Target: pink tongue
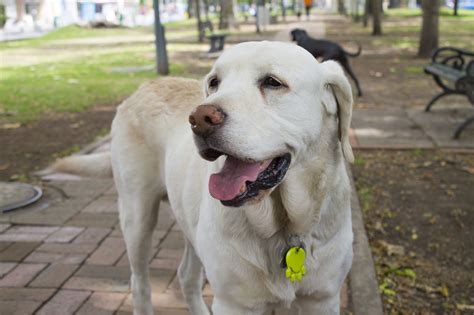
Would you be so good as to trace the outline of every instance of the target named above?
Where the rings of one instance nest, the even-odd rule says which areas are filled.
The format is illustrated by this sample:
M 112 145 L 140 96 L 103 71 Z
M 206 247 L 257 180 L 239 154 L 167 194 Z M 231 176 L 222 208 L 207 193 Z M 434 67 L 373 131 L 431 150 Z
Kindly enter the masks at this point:
M 214 174 L 210 176 L 209 185 L 209 189 L 211 196 L 219 200 L 231 200 L 238 196 L 241 192 L 241 187 L 248 181 L 252 182 L 256 180 L 260 172 L 268 166 L 271 160 L 263 161 L 265 162 L 248 163 L 241 161 L 230 156 L 228 156 L 222 169 L 219 173 Z

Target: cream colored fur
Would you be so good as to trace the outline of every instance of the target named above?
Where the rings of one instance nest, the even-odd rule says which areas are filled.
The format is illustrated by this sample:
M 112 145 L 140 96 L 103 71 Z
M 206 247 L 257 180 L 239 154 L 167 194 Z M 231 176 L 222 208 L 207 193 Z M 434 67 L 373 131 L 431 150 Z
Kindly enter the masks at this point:
M 119 197 L 120 219 L 132 271 L 132 288 L 135 314 L 153 314 L 148 267 L 151 249 L 151 235 L 155 226 L 160 201 L 167 196 L 177 221 L 186 236 L 186 250 L 177 274 L 191 314 L 210 314 L 202 298 L 202 290 L 204 270 L 215 295 L 212 307 L 213 315 L 261 314 L 277 306 L 291 307 L 291 314 L 339 314 L 339 292 L 352 262 L 352 237 L 349 181 L 343 160 L 353 161 L 353 156 L 348 137 L 352 104 L 352 96 L 350 86 L 339 65 L 331 61 L 320 64 L 306 51 L 294 45 L 275 42 L 252 42 L 237 45 L 223 53 L 203 83 L 193 80 L 170 78 L 158 79 L 144 85 L 119 107 L 112 128 L 111 159 L 103 154 L 98 165 L 106 171 L 99 172 L 96 165 L 90 165 L 91 172 L 106 173 L 110 160 Z M 260 161 L 287 153 L 292 155 L 291 166 L 282 182 L 259 201 L 251 201 L 238 208 L 227 208 L 209 195 L 207 183 L 211 174 L 219 171 L 223 164 L 223 156 L 214 162 L 205 161 L 198 155 L 187 119 L 193 108 L 202 104 L 211 104 L 221 107 L 228 116 L 217 137 L 219 149 L 238 158 Z M 289 234 L 298 234 L 305 242 L 307 253 L 306 265 L 307 273 L 301 282 L 293 284 L 285 278 L 285 272 L 280 267 L 281 253 Z M 269 73 L 289 85 L 287 89 L 272 90 L 261 86 L 260 80 Z M 90 174 L 83 165 L 89 161 L 75 158 L 60 162 L 56 166 L 71 171 L 76 164 L 82 173 Z M 217 89 L 208 88 L 208 79 L 216 74 L 220 81 Z M 200 92 L 204 83 L 205 93 Z

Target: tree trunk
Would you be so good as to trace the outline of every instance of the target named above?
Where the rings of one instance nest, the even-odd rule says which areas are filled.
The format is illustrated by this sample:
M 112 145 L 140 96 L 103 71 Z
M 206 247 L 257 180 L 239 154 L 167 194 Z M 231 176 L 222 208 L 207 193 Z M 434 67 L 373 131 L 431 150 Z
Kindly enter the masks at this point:
M 338 3 L 338 13 L 346 15 L 344 14 L 346 14 L 346 10 L 344 2 L 344 0 L 338 0 L 337 5 Z
M 234 13 L 233 0 L 220 0 L 220 14 L 219 25 L 219 29 L 227 29 L 231 26 L 235 26 L 235 18 Z
M 194 7 L 195 5 L 195 13 L 197 21 L 198 35 L 198 41 L 200 42 L 204 42 L 205 37 L 205 33 L 206 32 L 202 31 L 202 27 L 201 12 L 200 0 L 195 0 Z
M 433 50 L 438 47 L 439 25 L 439 0 L 422 0 L 422 6 L 423 14 L 422 29 L 420 34 L 420 38 L 418 54 L 419 57 L 430 57 Z
M 363 27 L 367 27 L 368 25 L 368 21 L 371 10 L 371 1 L 369 0 L 365 0 L 364 12 L 363 21 Z
M 458 16 L 458 8 L 459 0 L 454 0 L 454 16 Z
M 372 4 L 371 7 L 372 11 L 373 23 L 373 28 L 372 35 L 374 36 L 378 36 L 382 35 L 381 15 L 382 11 L 382 1 L 380 0 L 371 0 Z
M 23 20 L 25 12 L 25 1 L 23 0 L 15 0 L 16 10 L 16 22 L 19 22 Z
M 188 18 L 190 19 L 194 17 L 194 12 L 193 14 L 194 8 L 193 9 L 194 5 L 194 0 L 188 0 L 188 5 L 187 10 Z
M 286 21 L 286 0 L 279 0 L 281 1 L 281 5 L 282 17 L 283 21 Z
M 211 21 L 209 19 L 209 0 L 203 0 L 204 8 L 205 18 L 207 22 Z

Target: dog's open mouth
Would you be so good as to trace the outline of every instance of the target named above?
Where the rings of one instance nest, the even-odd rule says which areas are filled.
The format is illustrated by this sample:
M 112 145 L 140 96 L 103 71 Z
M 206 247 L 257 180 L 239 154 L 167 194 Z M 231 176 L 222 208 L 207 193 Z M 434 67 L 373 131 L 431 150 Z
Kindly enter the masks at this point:
M 272 188 L 282 181 L 289 167 L 291 160 L 291 155 L 288 153 L 278 157 L 258 162 L 246 162 L 231 156 L 227 156 L 224 166 L 220 172 L 212 175 L 209 180 L 209 189 L 211 196 L 221 201 L 222 204 L 226 206 L 238 207 L 244 204 L 248 200 L 259 195 L 260 191 Z

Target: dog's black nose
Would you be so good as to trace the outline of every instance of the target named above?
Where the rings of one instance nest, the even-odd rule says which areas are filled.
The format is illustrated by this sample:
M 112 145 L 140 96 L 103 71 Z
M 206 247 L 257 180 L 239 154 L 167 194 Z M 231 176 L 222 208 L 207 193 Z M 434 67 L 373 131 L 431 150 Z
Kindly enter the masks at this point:
M 220 126 L 224 123 L 226 116 L 222 109 L 214 105 L 200 105 L 193 111 L 189 117 L 189 122 L 191 125 L 192 131 L 197 135 L 201 136 L 205 136 L 209 135 L 214 132 L 216 128 Z

